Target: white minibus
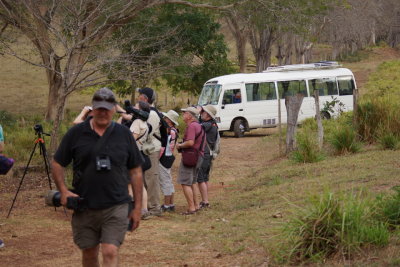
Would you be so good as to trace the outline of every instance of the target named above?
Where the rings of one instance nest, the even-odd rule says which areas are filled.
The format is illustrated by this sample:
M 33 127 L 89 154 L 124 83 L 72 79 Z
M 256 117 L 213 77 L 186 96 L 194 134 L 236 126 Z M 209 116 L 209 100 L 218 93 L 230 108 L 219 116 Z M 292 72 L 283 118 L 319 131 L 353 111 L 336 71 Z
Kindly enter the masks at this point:
M 291 65 L 272 67 L 261 73 L 241 74 L 234 74 L 217 77 L 207 81 L 203 88 L 198 101 L 198 105 L 214 105 L 217 110 L 216 120 L 220 131 L 233 131 L 236 137 L 242 137 L 246 131 L 257 128 L 272 127 L 278 126 L 278 98 L 281 102 L 281 117 L 282 123 L 286 123 L 286 117 L 285 96 L 304 94 L 304 99 L 299 114 L 299 121 L 315 116 L 315 101 L 313 95 L 315 90 L 319 91 L 321 110 L 327 101 L 338 100 L 341 104 L 340 111 L 349 111 L 353 109 L 353 90 L 357 88 L 353 73 L 349 69 L 343 68 L 336 62 L 317 62 L 319 63 Z M 324 112 L 323 116 L 329 118 L 338 114 Z

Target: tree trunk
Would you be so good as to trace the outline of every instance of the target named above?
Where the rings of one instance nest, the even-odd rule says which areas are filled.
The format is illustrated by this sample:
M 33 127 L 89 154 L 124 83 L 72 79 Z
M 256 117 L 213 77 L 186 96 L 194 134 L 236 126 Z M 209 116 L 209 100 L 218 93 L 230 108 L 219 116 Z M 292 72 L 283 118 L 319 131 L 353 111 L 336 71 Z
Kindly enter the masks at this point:
M 269 29 L 257 30 L 253 29 L 250 33 L 250 43 L 252 47 L 252 50 L 256 60 L 256 72 L 263 72 L 266 68 L 270 66 L 271 60 L 271 51 L 272 45 L 275 39 L 275 34 L 273 29 Z
M 242 73 L 246 72 L 247 59 L 246 50 L 247 38 L 248 32 L 247 27 L 246 25 L 241 27 L 240 26 L 238 20 L 239 20 L 238 15 L 233 14 L 235 13 L 230 13 L 226 19 L 229 28 L 234 38 L 235 38 L 235 41 L 237 52 L 238 61 L 239 65 L 241 74 Z
M 53 124 L 53 128 L 51 133 L 50 152 L 49 156 L 52 158 L 57 148 L 58 144 L 58 138 L 59 128 L 62 121 L 63 112 L 64 110 L 67 96 L 63 93 L 60 93 L 57 101 L 57 105 L 55 111 L 55 118 Z
M 320 110 L 319 97 L 319 92 L 320 91 L 316 90 L 314 92 L 315 101 L 316 113 L 316 117 L 318 129 L 318 145 L 320 150 L 321 150 L 323 146 L 324 132 L 321 116 Z
M 295 95 L 297 96 L 288 96 L 285 98 L 285 102 L 287 113 L 287 125 L 286 146 L 286 154 L 287 154 L 291 153 L 294 149 L 296 145 L 296 137 L 295 139 L 298 116 L 300 109 L 304 96 L 300 94 Z
M 48 121 L 54 121 L 57 115 L 58 110 L 57 108 L 61 85 L 62 87 L 62 81 L 58 75 L 56 75 L 50 80 L 49 81 L 49 89 L 46 113 L 44 118 Z M 63 111 L 62 109 L 62 113 L 63 115 Z

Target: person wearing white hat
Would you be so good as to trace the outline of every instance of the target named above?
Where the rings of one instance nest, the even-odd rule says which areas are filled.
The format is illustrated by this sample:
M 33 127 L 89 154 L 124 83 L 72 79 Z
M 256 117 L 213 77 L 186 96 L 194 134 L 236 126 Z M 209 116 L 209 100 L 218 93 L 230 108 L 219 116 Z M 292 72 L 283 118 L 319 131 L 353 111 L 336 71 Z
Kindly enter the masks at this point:
M 180 124 L 178 122 L 179 114 L 173 110 L 170 110 L 166 113 L 162 113 L 164 119 L 169 126 L 168 133 L 168 141 L 166 147 L 162 147 L 160 153 L 160 160 L 159 164 L 160 174 L 160 187 L 162 192 L 164 196 L 164 203 L 161 207 L 161 210 L 165 212 L 170 211 L 172 212 L 175 211 L 174 198 L 174 193 L 175 191 L 172 179 L 171 170 L 172 165 L 176 157 L 173 154 L 176 143 L 178 136 L 178 130 L 175 128 Z
M 207 208 L 210 206 L 208 197 L 209 183 L 208 184 L 211 169 L 212 167 L 212 161 L 211 150 L 213 150 L 217 139 L 218 131 L 218 127 L 216 123 L 215 118 L 217 111 L 214 106 L 210 105 L 202 106 L 202 111 L 200 112 L 201 118 L 201 124 L 205 130 L 206 136 L 206 143 L 204 151 L 204 156 L 203 161 L 198 173 L 197 177 L 197 181 L 200 193 L 202 199 L 200 203 L 200 208 Z
M 197 176 L 198 171 L 201 164 L 204 153 L 204 144 L 205 134 L 198 120 L 199 111 L 194 107 L 189 107 L 181 110 L 183 111 L 183 119 L 187 125 L 182 143 L 178 143 L 176 146 L 178 150 L 182 152 L 182 160 L 179 167 L 178 174 L 177 183 L 181 184 L 186 200 L 188 204 L 188 208 L 186 212 L 182 213 L 182 215 L 190 215 L 195 214 L 199 206 L 194 190 L 196 190 Z

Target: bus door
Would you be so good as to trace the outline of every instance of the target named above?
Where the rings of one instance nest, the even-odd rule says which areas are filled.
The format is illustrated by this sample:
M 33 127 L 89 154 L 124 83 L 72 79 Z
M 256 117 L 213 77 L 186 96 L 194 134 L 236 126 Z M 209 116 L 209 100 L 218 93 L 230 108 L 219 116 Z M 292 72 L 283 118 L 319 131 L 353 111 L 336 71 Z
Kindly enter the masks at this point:
M 242 89 L 241 91 L 242 83 L 238 83 L 234 84 L 223 85 L 223 92 L 221 101 L 220 110 L 219 114 L 221 122 L 219 125 L 219 128 L 221 131 L 230 129 L 231 123 L 234 118 L 241 116 L 243 116 L 243 108 Z

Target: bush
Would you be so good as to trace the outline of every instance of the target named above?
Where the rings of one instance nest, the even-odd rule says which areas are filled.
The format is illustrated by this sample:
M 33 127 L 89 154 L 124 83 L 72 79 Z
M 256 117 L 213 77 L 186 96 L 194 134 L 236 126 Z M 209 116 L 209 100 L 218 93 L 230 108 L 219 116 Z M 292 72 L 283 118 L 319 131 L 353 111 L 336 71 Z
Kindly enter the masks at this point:
M 304 208 L 297 208 L 297 213 L 288 223 L 284 228 L 285 233 L 290 246 L 288 256 L 288 261 L 295 262 L 309 260 L 322 260 L 339 253 L 347 257 L 351 257 L 355 253 L 367 245 L 382 246 L 387 244 L 389 239 L 389 232 L 385 223 L 376 219 L 376 207 L 370 199 L 362 199 L 360 195 L 351 194 L 341 199 L 337 198 L 331 193 L 326 193 L 318 199 L 314 198 L 309 205 Z
M 16 120 L 14 116 L 10 113 L 6 111 L 2 110 L 0 110 L 0 125 L 2 125 L 4 127 L 11 127 L 15 125 L 15 120 Z
M 323 159 L 323 157 L 318 147 L 317 141 L 317 137 L 315 133 L 308 129 L 303 129 L 303 131 L 299 132 L 297 135 L 297 149 L 292 153 L 291 158 L 295 161 L 301 163 L 311 163 L 319 161 Z
M 395 194 L 390 195 L 386 196 L 380 196 L 377 201 L 380 208 L 380 219 L 384 222 L 388 224 L 393 228 L 400 225 L 400 187 L 394 187 Z
M 352 127 L 346 126 L 338 126 L 332 133 L 329 139 L 330 144 L 333 146 L 336 151 L 337 154 L 355 153 L 359 151 L 361 149 L 361 145 L 357 140 L 357 138 L 356 133 Z
M 398 136 L 392 133 L 387 133 L 380 136 L 378 141 L 382 147 L 382 148 L 387 149 L 396 150 L 398 149 L 400 145 L 400 141 Z
M 400 133 L 400 116 L 398 116 L 398 111 L 400 107 L 399 101 L 393 96 L 390 95 L 382 97 L 369 99 L 366 99 L 358 105 L 358 112 L 357 119 L 358 133 L 363 141 L 374 142 L 378 140 L 380 133 Z

